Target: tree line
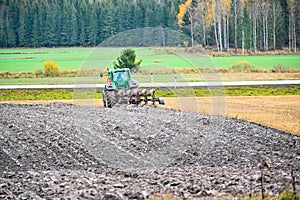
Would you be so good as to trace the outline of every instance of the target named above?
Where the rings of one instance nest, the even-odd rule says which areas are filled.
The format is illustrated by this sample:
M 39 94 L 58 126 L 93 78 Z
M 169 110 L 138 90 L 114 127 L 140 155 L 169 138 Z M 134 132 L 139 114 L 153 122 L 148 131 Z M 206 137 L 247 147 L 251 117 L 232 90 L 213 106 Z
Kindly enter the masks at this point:
M 104 41 L 108 38 L 121 32 L 138 28 L 149 27 L 156 27 L 160 26 L 165 28 L 176 29 L 176 16 L 180 2 L 169 0 L 79 0 L 0 0 L 0 47 L 44 47 L 67 46 L 95 46 Z
M 219 52 L 241 49 L 242 53 L 274 50 L 286 47 L 292 52 L 296 52 L 300 42 L 300 0 L 180 0 L 176 1 L 172 0 L 0 0 L 0 47 L 47 47 L 80 46 L 95 46 L 117 34 L 129 30 L 147 27 L 160 27 L 182 32 L 191 38 L 187 41 L 183 41 L 182 44 L 192 46 L 198 44 L 204 47 L 215 47 Z
M 290 52 L 296 52 L 300 39 L 300 0 L 192 0 L 187 0 L 180 5 L 180 9 L 177 17 L 178 23 L 182 31 L 186 32 L 191 37 L 192 45 L 196 42 L 204 46 L 215 46 L 219 52 L 228 51 L 231 47 L 237 51 L 239 47 L 244 55 L 246 51 L 256 53 L 258 50 L 265 51 L 280 49 L 287 46 Z

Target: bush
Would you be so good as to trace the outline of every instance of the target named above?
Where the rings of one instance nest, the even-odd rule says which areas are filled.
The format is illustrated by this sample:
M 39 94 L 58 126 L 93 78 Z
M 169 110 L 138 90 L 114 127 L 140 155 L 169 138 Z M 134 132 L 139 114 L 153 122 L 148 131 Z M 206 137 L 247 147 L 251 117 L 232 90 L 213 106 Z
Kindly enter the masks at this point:
M 277 199 L 282 200 L 298 200 L 300 199 L 300 195 L 298 194 L 294 194 L 294 193 L 290 191 L 287 191 L 283 193 L 279 196 L 279 198 Z
M 283 72 L 284 70 L 284 66 L 279 64 L 279 65 L 273 67 L 272 72 Z
M 233 71 L 244 72 L 251 72 L 255 71 L 255 69 L 253 65 L 252 65 L 247 61 L 241 61 L 231 66 L 231 68 Z
M 63 77 L 76 77 L 78 73 L 78 70 L 64 70 L 60 72 L 60 76 Z
M 44 63 L 44 72 L 46 77 L 56 77 L 60 75 L 60 70 L 58 64 L 53 61 L 46 61 L 48 62 Z
M 34 75 L 38 78 L 40 78 L 44 76 L 43 70 L 41 69 L 36 69 L 34 74 L 36 74 Z
M 19 73 L 15 73 L 16 78 L 34 78 L 34 73 L 32 72 L 21 72 Z

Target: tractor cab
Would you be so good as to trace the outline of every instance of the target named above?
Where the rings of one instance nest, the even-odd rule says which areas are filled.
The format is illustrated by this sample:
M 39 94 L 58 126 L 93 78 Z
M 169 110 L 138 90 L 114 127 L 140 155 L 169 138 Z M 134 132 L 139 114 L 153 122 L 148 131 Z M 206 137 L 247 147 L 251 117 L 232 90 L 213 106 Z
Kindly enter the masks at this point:
M 117 70 L 115 70 L 110 73 L 110 76 L 114 83 L 120 86 L 124 86 L 131 80 L 131 76 L 130 75 L 129 70 L 121 70 L 123 71 Z
M 122 68 L 120 69 L 116 69 L 109 71 L 107 82 L 106 86 L 105 87 L 106 89 L 120 91 L 118 90 L 123 89 L 123 91 L 126 91 L 130 89 L 130 88 L 137 87 L 138 85 L 137 81 L 133 80 L 131 76 L 130 69 L 126 68 Z

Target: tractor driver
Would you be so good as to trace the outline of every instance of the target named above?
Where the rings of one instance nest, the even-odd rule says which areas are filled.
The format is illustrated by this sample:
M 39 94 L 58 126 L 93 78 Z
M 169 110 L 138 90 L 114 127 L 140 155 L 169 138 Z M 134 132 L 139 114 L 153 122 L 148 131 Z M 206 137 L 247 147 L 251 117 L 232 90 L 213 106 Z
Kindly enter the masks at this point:
M 117 73 L 116 81 L 119 82 L 123 82 L 124 80 L 122 74 L 123 73 Z

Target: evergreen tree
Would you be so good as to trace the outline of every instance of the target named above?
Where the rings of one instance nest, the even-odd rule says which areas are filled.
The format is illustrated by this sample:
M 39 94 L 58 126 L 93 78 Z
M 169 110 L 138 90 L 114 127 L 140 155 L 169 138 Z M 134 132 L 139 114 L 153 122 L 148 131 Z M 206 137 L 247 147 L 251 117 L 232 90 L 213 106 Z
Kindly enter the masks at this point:
M 152 23 L 153 15 L 153 11 L 148 7 L 146 10 L 144 23 L 144 27 L 150 27 L 154 26 L 153 21 Z
M 52 11 L 52 9 L 47 9 L 46 14 L 46 18 L 44 30 L 46 34 L 44 39 L 45 41 L 45 46 L 50 47 L 50 46 L 54 46 L 56 45 L 55 42 L 56 35 L 55 24 L 55 12 Z
M 69 21 L 68 19 L 69 23 L 69 34 L 70 34 L 69 36 L 70 40 L 69 45 L 72 46 L 77 46 L 78 44 L 78 33 L 77 20 L 76 9 L 74 5 L 75 4 L 71 4 L 70 10 Z
M 135 4 L 134 11 L 134 19 L 133 24 L 134 22 L 135 26 L 134 28 L 140 28 L 144 27 L 144 17 L 142 8 L 136 5 Z
M 26 23 L 26 16 L 28 16 L 28 11 L 27 13 L 26 9 L 24 9 L 20 11 L 19 18 L 18 35 L 18 46 L 23 47 L 27 46 L 28 44 L 27 45 L 26 31 L 26 27 L 25 29 Z
M 34 17 L 33 21 L 32 30 L 31 39 L 32 47 L 39 47 L 39 40 L 38 42 L 39 34 L 39 27 L 37 13 Z
M 58 23 L 59 23 L 60 33 L 59 37 L 60 39 L 59 43 L 63 46 L 68 46 L 68 45 L 70 42 L 70 31 L 69 27 L 70 23 L 70 11 L 68 3 L 66 0 L 64 0 L 63 6 L 60 8 L 59 19 L 60 19 Z
M 92 10 L 92 12 L 90 16 L 89 25 L 89 32 L 88 30 L 89 35 L 88 36 L 89 46 L 96 46 L 97 44 L 97 16 L 95 10 Z
M 106 39 L 114 35 L 115 34 L 114 19 L 114 14 L 112 10 L 110 9 L 105 9 L 106 12 L 105 13 L 104 23 L 103 30 L 103 35 L 104 39 Z
M 166 24 L 164 16 L 164 12 L 161 6 L 161 4 L 159 4 L 155 6 L 155 10 L 152 13 L 152 19 L 153 19 L 152 23 L 152 27 L 164 26 Z
M 6 9 L 7 9 L 6 21 L 7 25 L 7 47 L 16 47 L 17 45 L 17 36 L 18 12 L 17 6 L 18 4 L 16 0 L 11 0 L 8 5 Z
M 114 67 L 115 69 L 120 68 L 127 68 L 132 69 L 137 68 L 137 66 L 135 62 L 136 56 L 136 54 L 134 50 L 132 49 L 124 49 L 121 53 L 121 54 L 117 59 L 115 63 L 114 61 Z

